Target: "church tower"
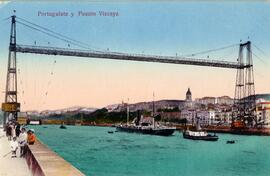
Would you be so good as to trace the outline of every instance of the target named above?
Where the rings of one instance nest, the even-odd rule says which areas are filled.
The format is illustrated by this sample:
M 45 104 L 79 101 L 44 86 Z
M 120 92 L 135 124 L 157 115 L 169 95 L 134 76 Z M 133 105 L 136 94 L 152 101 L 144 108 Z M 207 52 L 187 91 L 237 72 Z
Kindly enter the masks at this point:
M 192 94 L 190 90 L 190 89 L 189 87 L 186 93 L 186 97 L 185 102 L 186 107 L 187 107 L 191 108 L 192 106 Z
M 192 94 L 190 90 L 190 89 L 189 87 L 186 93 L 186 97 L 185 101 L 190 102 L 192 101 Z

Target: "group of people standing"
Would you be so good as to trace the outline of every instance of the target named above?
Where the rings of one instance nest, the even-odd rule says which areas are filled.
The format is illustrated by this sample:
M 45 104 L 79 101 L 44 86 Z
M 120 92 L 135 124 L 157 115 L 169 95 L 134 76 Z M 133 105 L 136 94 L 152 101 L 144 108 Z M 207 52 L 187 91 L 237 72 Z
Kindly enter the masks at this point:
M 25 155 L 26 151 L 27 144 L 29 145 L 33 145 L 35 142 L 36 138 L 33 129 L 31 129 L 26 132 L 26 128 L 25 127 L 21 127 L 19 123 L 15 122 L 10 122 L 5 125 L 6 137 L 7 135 L 9 142 L 10 140 L 11 152 L 11 157 L 17 157 L 17 151 L 20 147 L 20 157 L 22 157 Z

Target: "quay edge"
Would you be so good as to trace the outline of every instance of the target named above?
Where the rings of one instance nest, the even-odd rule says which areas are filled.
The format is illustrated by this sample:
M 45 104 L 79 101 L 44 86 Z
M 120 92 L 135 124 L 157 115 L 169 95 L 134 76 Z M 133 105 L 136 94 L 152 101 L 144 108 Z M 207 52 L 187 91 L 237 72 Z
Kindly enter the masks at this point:
M 30 145 L 27 147 L 26 160 L 28 166 L 33 176 L 81 176 L 85 176 L 84 174 L 72 165 L 57 154 L 50 149 L 44 144 L 41 141 L 37 140 L 34 145 Z

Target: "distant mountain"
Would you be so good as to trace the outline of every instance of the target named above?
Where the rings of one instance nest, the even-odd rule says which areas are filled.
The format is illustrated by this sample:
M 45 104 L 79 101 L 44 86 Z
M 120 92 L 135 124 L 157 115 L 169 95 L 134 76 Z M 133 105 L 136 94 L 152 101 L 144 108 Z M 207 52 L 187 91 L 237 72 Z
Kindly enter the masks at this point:
M 90 114 L 98 109 L 99 108 L 87 107 L 78 106 L 74 106 L 72 107 L 55 110 L 45 110 L 40 112 L 36 111 L 28 111 L 27 114 L 31 116 L 52 116 L 57 115 L 55 116 L 62 115 L 72 115 L 80 113 L 86 114 Z M 185 105 L 185 101 L 183 100 L 170 100 L 166 99 L 164 100 L 158 100 L 154 102 L 155 104 L 155 110 L 162 109 L 172 109 L 177 108 L 182 109 Z M 152 111 L 153 109 L 153 104 L 152 100 L 147 102 L 141 102 L 130 104 L 128 104 L 130 112 L 140 110 Z M 112 104 L 105 107 L 108 111 L 109 112 L 115 112 L 126 111 L 127 107 L 127 103 L 122 103 L 120 104 Z M 270 100 L 270 94 L 257 94 L 256 97 L 257 99 L 262 98 L 268 100 Z M 227 96 L 221 96 L 223 97 L 218 97 L 216 98 L 222 102 L 226 101 L 224 100 L 225 98 L 227 102 L 228 100 L 234 100 Z M 210 98 L 210 99 L 215 97 L 204 97 L 200 99 L 203 99 Z M 196 104 L 197 99 L 194 101 Z M 227 103 L 230 104 L 232 103 Z
M 157 110 L 160 109 L 172 109 L 176 107 L 180 108 L 184 106 L 185 101 L 183 100 L 158 100 L 154 102 L 156 111 Z M 147 102 L 140 102 L 132 104 L 128 104 L 130 112 L 131 111 L 143 110 L 152 111 L 153 107 L 153 102 L 151 101 Z M 107 111 L 117 111 L 117 112 L 121 111 L 126 110 L 127 106 L 127 103 L 124 103 L 120 104 L 115 104 L 106 106 L 105 108 L 109 110 Z
M 97 110 L 97 108 L 88 107 L 74 106 L 75 107 L 63 108 L 65 109 L 51 110 L 45 110 L 40 112 L 36 111 L 27 111 L 27 114 L 31 116 L 46 116 L 59 115 L 76 114 L 78 113 L 89 114 Z

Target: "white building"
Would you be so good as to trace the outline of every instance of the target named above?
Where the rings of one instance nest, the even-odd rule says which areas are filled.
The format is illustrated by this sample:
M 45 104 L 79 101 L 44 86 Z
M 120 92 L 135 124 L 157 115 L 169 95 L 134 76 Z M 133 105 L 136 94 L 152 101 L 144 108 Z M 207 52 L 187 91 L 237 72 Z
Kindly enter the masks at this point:
M 194 110 L 188 109 L 183 109 L 181 112 L 181 119 L 185 119 L 183 118 L 187 119 L 187 123 L 190 124 L 194 124 L 195 122 L 195 116 L 196 112 Z
M 216 102 L 216 98 L 214 97 L 204 97 L 202 98 L 196 98 L 195 101 L 196 103 L 201 104 L 207 105 L 210 104 L 215 104 Z
M 221 104 L 232 105 L 234 103 L 234 99 L 233 99 L 228 96 L 220 96 L 222 97 L 218 97 L 217 96 L 216 101 L 217 104 Z
M 232 112 L 230 111 L 227 112 L 223 111 L 219 111 L 219 112 L 212 110 L 206 110 L 196 111 L 192 109 L 185 109 L 181 111 L 181 119 L 186 118 L 188 124 L 195 124 L 196 120 L 196 116 L 200 119 L 200 123 L 202 126 L 213 125 L 225 125 L 229 126 L 231 124 L 232 118 Z
M 213 110 L 207 110 L 205 111 L 198 111 L 197 114 L 197 118 L 201 119 L 200 120 L 200 124 L 203 125 L 211 125 L 216 123 L 215 120 L 215 111 Z
M 258 100 L 256 104 L 257 120 L 258 124 L 260 124 L 264 127 L 265 127 L 269 128 L 270 126 L 270 102 L 268 101 L 262 100 Z

